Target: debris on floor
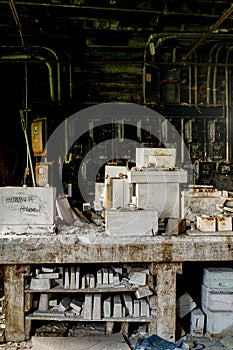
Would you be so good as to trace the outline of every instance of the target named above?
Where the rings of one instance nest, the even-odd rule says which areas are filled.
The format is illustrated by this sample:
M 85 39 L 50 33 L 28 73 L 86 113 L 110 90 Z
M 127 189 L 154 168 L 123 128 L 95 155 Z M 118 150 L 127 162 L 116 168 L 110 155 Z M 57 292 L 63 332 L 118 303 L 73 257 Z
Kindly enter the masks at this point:
M 225 337 L 220 340 L 223 345 L 231 349 L 233 349 L 233 337 L 228 335 L 225 336 Z
M 119 337 L 119 333 L 115 333 L 111 335 L 111 342 L 104 347 L 102 343 L 96 343 L 95 340 L 97 338 L 104 338 L 107 336 L 92 335 L 94 336 L 78 336 L 58 337 L 54 336 L 44 337 L 40 337 L 32 336 L 30 340 L 19 342 L 8 342 L 0 344 L 0 350 L 29 350 L 27 349 L 36 350 L 57 350 L 61 349 L 63 350 L 67 349 L 71 350 L 75 349 L 76 350 L 88 349 L 95 350 L 128 350 L 132 349 L 137 350 L 134 345 L 131 344 L 131 341 L 128 346 L 128 339 L 121 342 L 116 341 L 117 337 Z M 195 337 L 189 334 L 184 337 L 171 346 L 170 342 L 164 341 L 170 345 L 164 348 L 158 346 L 155 348 L 146 347 L 147 350 L 153 349 L 154 350 L 172 349 L 205 350 L 233 350 L 232 340 L 233 342 L 233 337 L 229 335 L 225 335 L 224 337 L 211 337 L 206 335 L 201 337 Z M 95 343 L 90 344 L 86 342 L 86 348 L 79 348 L 78 345 L 77 339 L 82 339 L 84 342 L 86 338 L 87 339 Z M 174 348 L 174 346 L 184 343 L 187 347 L 183 348 L 178 346 Z M 75 341 L 75 348 L 71 344 Z M 140 350 L 145 350 L 145 347 L 141 347 Z M 124 338 L 120 333 L 121 339 Z M 119 347 L 113 347 L 119 345 Z M 41 344 L 38 346 L 39 342 Z M 60 343 L 62 345 L 60 348 Z
M 35 336 L 42 337 L 63 337 L 67 336 L 68 329 L 69 327 L 67 323 L 61 322 L 52 322 L 48 324 L 45 324 L 35 330 Z
M 141 341 L 137 341 L 139 342 L 136 344 L 135 350 L 160 350 L 177 349 L 181 349 L 188 350 L 189 348 L 190 347 L 183 342 L 184 341 L 179 341 L 176 343 L 175 344 L 164 339 L 155 334 L 154 334 L 149 337 Z
M 89 337 L 90 336 L 68 337 L 59 337 L 61 338 L 53 337 L 32 337 L 32 341 L 33 345 L 32 350 L 63 350 L 67 349 L 72 350 L 85 350 L 89 349 L 94 350 L 130 350 L 129 346 L 121 333 L 116 333 L 109 335 L 100 335 Z
M 101 335 L 105 335 L 106 331 L 106 329 L 104 325 L 100 322 L 96 322 L 96 323 L 87 324 L 83 323 L 79 323 L 71 328 L 70 328 L 68 332 L 68 336 L 72 337 L 81 336 L 90 336 Z

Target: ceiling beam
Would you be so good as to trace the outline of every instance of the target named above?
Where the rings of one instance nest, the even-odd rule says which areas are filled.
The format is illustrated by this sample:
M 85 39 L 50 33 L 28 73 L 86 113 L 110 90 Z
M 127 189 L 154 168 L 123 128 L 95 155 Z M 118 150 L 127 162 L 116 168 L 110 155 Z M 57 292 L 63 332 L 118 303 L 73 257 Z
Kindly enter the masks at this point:
M 19 6 L 21 5 L 26 6 L 54 8 L 65 8 L 70 9 L 89 10 L 93 10 L 99 12 L 105 11 L 110 12 L 119 12 L 128 14 L 132 14 L 132 13 L 140 15 L 145 14 L 150 15 L 152 16 L 156 14 L 159 15 L 163 15 L 167 16 L 172 15 L 178 16 L 177 15 L 187 16 L 206 17 L 211 18 L 209 17 L 217 18 L 218 16 L 219 15 L 212 14 L 208 12 L 209 13 L 195 13 L 192 11 L 181 11 L 179 12 L 166 10 L 168 11 L 164 12 L 164 10 L 160 10 L 150 9 L 149 10 L 143 9 L 128 8 L 110 7 L 86 6 L 72 4 L 68 4 L 46 3 L 44 2 L 42 3 L 30 1 L 15 1 L 15 3 Z M 2 0 L 1 3 L 3 3 L 8 4 L 8 0 Z

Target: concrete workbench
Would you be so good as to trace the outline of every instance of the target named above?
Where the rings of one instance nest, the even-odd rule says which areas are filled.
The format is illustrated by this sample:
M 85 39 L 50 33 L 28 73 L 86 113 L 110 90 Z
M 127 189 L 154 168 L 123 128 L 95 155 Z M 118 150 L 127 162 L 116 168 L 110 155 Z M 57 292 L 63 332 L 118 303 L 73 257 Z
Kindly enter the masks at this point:
M 177 236 L 167 236 L 159 235 L 155 236 L 123 237 L 98 236 L 80 235 L 76 233 L 41 235 L 4 235 L 0 237 L 0 260 L 4 267 L 5 318 L 6 326 L 6 341 L 19 341 L 25 339 L 25 301 L 24 280 L 31 264 L 44 264 L 91 263 L 148 263 L 152 274 L 156 275 L 157 283 L 157 310 L 156 321 L 153 325 L 153 332 L 170 341 L 175 341 L 176 315 L 176 273 L 182 273 L 182 262 L 222 262 L 233 261 L 233 232 L 201 234 L 194 232 Z

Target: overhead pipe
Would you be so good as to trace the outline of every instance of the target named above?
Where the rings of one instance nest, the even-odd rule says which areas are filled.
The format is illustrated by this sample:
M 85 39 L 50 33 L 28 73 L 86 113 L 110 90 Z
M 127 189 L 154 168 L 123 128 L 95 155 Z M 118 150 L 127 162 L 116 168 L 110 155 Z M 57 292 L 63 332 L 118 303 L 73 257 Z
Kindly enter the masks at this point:
M 51 102 L 55 103 L 54 102 L 56 101 L 56 98 L 54 86 L 55 86 L 54 77 L 53 68 L 51 64 L 46 61 L 45 61 L 44 57 L 43 57 L 36 55 L 34 57 L 44 62 L 48 69 L 49 79 L 50 96 Z
M 197 32 L 193 33 L 181 32 L 176 33 L 178 32 L 170 33 L 172 32 L 166 32 L 168 33 L 163 33 L 157 34 L 159 33 L 150 34 L 145 45 L 144 52 L 144 62 L 146 62 L 147 54 L 147 50 L 151 43 L 153 43 L 153 48 L 155 54 L 156 49 L 168 40 L 177 40 L 182 39 L 199 40 L 202 35 L 201 33 L 197 33 Z M 226 40 L 226 36 L 223 34 L 219 33 L 216 35 L 213 33 L 211 37 L 212 39 L 213 40 L 222 41 Z M 233 40 L 233 35 L 229 34 L 227 37 L 228 42 L 230 40 L 229 39 Z M 187 55 L 182 59 L 182 64 L 185 64 L 187 59 Z M 190 52 L 189 58 L 191 57 L 191 53 Z M 191 51 L 193 52 L 192 53 L 196 50 L 195 49 Z
M 37 59 L 43 62 L 47 66 L 49 74 L 49 78 L 50 94 L 51 102 L 55 102 L 56 98 L 55 99 L 54 82 L 54 76 L 53 69 L 50 63 L 46 61 L 44 57 L 38 56 L 33 56 Z M 5 61 L 13 61 L 18 60 L 19 63 L 25 63 L 26 60 L 29 63 L 34 63 L 37 61 L 31 59 L 28 61 L 28 56 L 25 54 L 18 54 L 14 55 L 4 55 L 0 56 L 0 63 L 2 59 L 5 63 Z
M 233 3 L 230 7 L 211 28 L 191 49 L 188 53 L 184 58 L 184 61 L 186 61 L 196 49 L 204 43 L 214 31 L 216 31 L 223 22 L 224 20 L 230 16 L 233 11 Z
M 146 62 L 147 50 L 147 49 L 151 42 L 152 44 L 153 42 L 153 49 L 155 53 L 156 48 L 157 48 L 162 45 L 165 41 L 170 40 L 178 39 L 182 39 L 186 37 L 190 39 L 195 39 L 201 36 L 200 35 L 199 33 L 182 33 L 178 32 L 180 33 L 168 33 L 154 34 L 150 34 L 147 41 L 145 45 L 144 54 L 144 62 Z M 156 40 L 156 42 L 154 45 L 153 41 Z
M 53 53 L 52 54 L 56 61 L 57 73 L 57 96 L 58 104 L 62 103 L 61 102 L 61 69 L 59 59 L 57 55 L 54 50 L 51 49 L 47 47 L 41 46 L 43 47 L 33 46 L 31 47 L 33 48 L 42 49 L 47 51 L 51 53 Z
M 25 77 L 25 99 L 24 103 L 25 119 L 24 117 L 23 110 L 20 110 L 21 123 L 25 138 L 27 153 L 26 167 L 24 175 L 24 184 L 26 184 L 26 179 L 28 172 L 29 168 L 31 172 L 32 182 L 34 187 L 36 187 L 35 177 L 34 172 L 31 156 L 31 153 L 27 134 L 28 112 L 28 59 L 30 56 L 29 49 L 26 40 L 24 36 L 22 27 L 18 13 L 15 5 L 14 0 L 10 0 L 9 2 L 17 27 L 19 31 L 20 37 L 26 53 L 27 57 L 28 58 L 24 61 Z
M 22 26 L 19 15 L 16 8 L 14 0 L 9 0 L 9 2 L 13 16 L 15 20 L 20 36 L 22 44 L 28 57 L 30 57 L 30 53 L 29 48 L 27 44 L 27 42 L 24 35 Z
M 47 3 L 35 2 L 21 1 L 16 3 L 19 5 L 22 5 L 46 7 L 69 8 L 73 9 L 94 10 L 100 11 L 117 12 L 133 13 L 140 14 L 153 14 L 164 15 L 164 10 L 153 10 L 137 9 L 133 8 L 127 9 L 127 8 L 107 7 L 103 7 L 83 6 L 72 4 Z M 170 11 L 169 12 L 166 8 L 166 15 L 184 15 L 184 14 L 185 13 Z M 199 17 L 202 16 L 206 16 L 205 14 L 193 13 L 187 12 L 185 15 L 186 16 L 190 15 Z M 216 15 L 209 14 L 210 17 L 216 17 Z M 6 1 L 2 0 L 3 3 L 7 3 L 9 1 Z
M 43 50 L 53 55 L 54 59 L 55 57 L 57 76 L 57 99 L 59 105 L 61 102 L 61 67 L 60 63 L 59 58 L 55 51 L 48 47 L 44 46 L 29 46 L 29 50 Z M 39 54 L 38 56 L 37 56 L 40 60 L 45 61 L 47 66 L 49 65 L 52 66 L 48 69 L 53 70 L 52 65 L 47 58 Z M 10 46 L 1 46 L 1 48 L 12 49 L 18 49 L 22 50 L 23 48 L 24 47 Z M 37 54 L 32 52 L 30 58 L 32 59 Z M 24 59 L 25 59 L 25 56 L 20 57 L 21 54 L 17 54 L 19 58 Z M 27 57 L 29 59 L 29 63 L 30 61 L 29 57 Z M 55 99 L 52 101 L 55 102 Z M 15 55 L 11 55 L 12 57 Z M 53 79 L 54 81 L 56 80 L 54 79 Z

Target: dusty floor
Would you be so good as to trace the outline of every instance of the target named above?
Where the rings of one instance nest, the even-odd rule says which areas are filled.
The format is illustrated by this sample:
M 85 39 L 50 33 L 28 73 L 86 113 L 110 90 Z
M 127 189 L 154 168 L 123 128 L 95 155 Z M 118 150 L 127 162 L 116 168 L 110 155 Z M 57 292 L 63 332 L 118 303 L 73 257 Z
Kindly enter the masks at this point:
M 224 338 L 210 337 L 206 336 L 200 337 L 195 337 L 195 338 L 189 335 L 188 335 L 181 339 L 187 344 L 189 349 L 196 350 L 203 350 L 201 349 L 209 350 L 226 350 L 233 349 L 233 336 L 231 339 L 227 338 L 226 340 L 228 343 L 228 347 L 224 346 L 222 342 Z M 33 345 L 31 340 L 27 340 L 29 341 L 17 342 L 8 342 L 0 344 L 0 350 L 4 349 L 5 350 L 21 350 L 32 349 Z M 230 339 L 230 344 L 229 342 Z

